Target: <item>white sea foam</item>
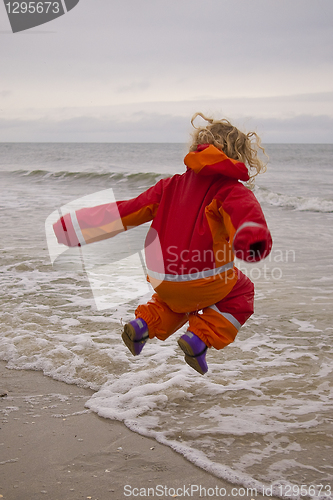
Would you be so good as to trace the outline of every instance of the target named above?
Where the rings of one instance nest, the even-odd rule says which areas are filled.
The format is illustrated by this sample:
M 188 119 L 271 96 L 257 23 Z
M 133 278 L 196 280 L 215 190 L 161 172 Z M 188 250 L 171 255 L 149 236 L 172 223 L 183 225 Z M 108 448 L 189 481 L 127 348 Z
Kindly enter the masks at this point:
M 310 322 L 306 321 L 299 320 L 295 318 L 291 318 L 291 322 L 299 326 L 299 331 L 304 332 L 318 332 L 321 330 L 316 329 Z

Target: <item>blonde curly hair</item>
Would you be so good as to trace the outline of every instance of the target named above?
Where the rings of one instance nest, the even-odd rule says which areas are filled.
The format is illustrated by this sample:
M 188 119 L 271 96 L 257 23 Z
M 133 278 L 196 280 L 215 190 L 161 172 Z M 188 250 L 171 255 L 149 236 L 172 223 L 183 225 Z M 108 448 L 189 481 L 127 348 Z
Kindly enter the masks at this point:
M 247 165 L 249 172 L 250 179 L 248 183 L 249 187 L 253 187 L 255 176 L 266 171 L 267 167 L 267 163 L 263 162 L 258 156 L 259 148 L 268 159 L 265 149 L 261 145 L 261 138 L 254 132 L 250 132 L 246 134 L 240 131 L 230 123 L 227 119 L 215 120 L 204 115 L 199 112 L 192 116 L 191 123 L 195 130 L 192 135 L 192 142 L 190 146 L 190 151 L 195 151 L 200 144 L 212 144 L 217 148 L 223 151 L 228 157 L 242 162 Z M 194 120 L 199 116 L 209 123 L 204 127 L 195 127 Z

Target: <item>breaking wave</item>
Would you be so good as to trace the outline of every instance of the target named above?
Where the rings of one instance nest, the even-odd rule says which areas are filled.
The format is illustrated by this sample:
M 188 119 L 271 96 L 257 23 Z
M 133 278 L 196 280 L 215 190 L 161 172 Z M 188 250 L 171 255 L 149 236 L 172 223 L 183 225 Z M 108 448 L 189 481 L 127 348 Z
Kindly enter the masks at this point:
M 256 187 L 254 192 L 260 203 L 268 203 L 269 205 L 288 208 L 300 211 L 305 211 L 327 213 L 333 213 L 333 200 L 329 200 L 317 197 L 312 197 L 292 196 L 273 192 L 267 189 L 260 187 Z
M 92 180 L 101 181 L 113 180 L 119 182 L 143 182 L 148 185 L 152 185 L 162 178 L 169 175 L 163 175 L 159 173 L 149 172 L 129 173 L 131 172 L 114 172 L 72 171 L 61 171 L 53 172 L 41 169 L 29 170 L 21 170 L 12 171 L 12 175 L 31 178 L 33 179 L 48 180 L 52 179 L 57 180 L 90 181 Z
M 128 172 L 118 172 L 74 171 L 67 171 L 65 170 L 54 172 L 42 169 L 27 170 L 22 169 L 13 171 L 10 175 L 18 176 L 28 178 L 39 181 L 47 180 L 89 183 L 93 181 L 96 184 L 104 184 L 109 182 L 126 183 L 130 185 L 136 185 L 140 184 L 144 187 L 148 187 L 154 184 L 163 178 L 173 174 L 168 173 L 146 172 L 138 172 L 134 173 Z M 302 211 L 326 213 L 333 213 L 333 200 L 317 197 L 294 196 L 271 191 L 267 188 L 255 186 L 254 192 L 260 203 L 265 203 L 272 206 L 281 207 Z

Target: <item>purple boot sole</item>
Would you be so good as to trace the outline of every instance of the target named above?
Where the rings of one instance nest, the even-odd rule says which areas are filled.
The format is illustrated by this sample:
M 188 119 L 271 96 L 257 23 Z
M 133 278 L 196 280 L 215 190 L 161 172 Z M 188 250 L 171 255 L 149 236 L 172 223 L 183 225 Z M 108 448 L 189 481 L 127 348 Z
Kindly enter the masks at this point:
M 185 355 L 185 362 L 195 370 L 203 376 L 208 370 L 206 359 L 206 355 L 207 347 L 205 343 L 196 335 L 189 331 L 182 335 L 178 341 L 178 343 Z
M 122 339 L 125 344 L 133 355 L 135 356 L 140 354 L 149 337 L 148 334 L 148 327 L 145 321 L 140 318 L 138 318 L 124 325 L 124 331 L 122 335 Z

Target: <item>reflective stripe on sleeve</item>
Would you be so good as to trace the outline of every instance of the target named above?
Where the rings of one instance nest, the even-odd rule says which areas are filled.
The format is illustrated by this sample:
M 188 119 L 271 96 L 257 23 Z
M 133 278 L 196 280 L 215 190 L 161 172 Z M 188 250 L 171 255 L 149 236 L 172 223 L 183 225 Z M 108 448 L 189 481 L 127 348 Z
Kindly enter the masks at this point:
M 82 234 L 81 229 L 79 225 L 77 217 L 75 212 L 71 212 L 70 215 L 73 227 L 78 240 L 81 246 L 86 245 L 86 242 Z
M 239 227 L 235 233 L 234 238 L 235 240 L 236 235 L 243 229 L 247 227 L 263 227 L 262 224 L 257 223 L 253 222 L 246 222 L 239 226 Z

